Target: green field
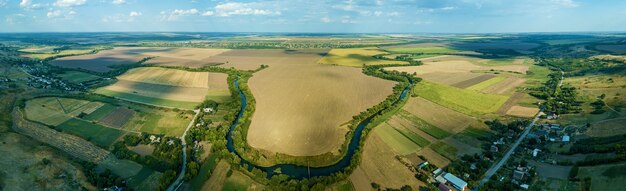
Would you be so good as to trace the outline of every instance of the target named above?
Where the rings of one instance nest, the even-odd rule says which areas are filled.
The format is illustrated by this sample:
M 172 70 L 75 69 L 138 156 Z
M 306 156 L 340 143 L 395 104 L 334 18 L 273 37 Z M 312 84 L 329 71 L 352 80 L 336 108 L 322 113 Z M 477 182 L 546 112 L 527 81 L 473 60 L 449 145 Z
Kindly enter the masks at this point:
M 68 56 L 75 55 L 88 54 L 94 51 L 90 49 L 86 49 L 88 50 L 63 50 L 57 53 L 36 53 L 24 54 L 23 56 L 27 57 L 32 58 L 43 60 L 49 58 L 59 56 Z
M 217 154 L 210 154 L 201 165 L 200 169 L 198 174 L 189 181 L 190 186 L 189 190 L 193 191 L 197 191 L 201 190 L 204 183 L 210 176 L 212 172 L 215 168 L 216 167 L 219 160 Z
M 496 112 L 508 98 L 508 96 L 485 94 L 471 90 L 461 89 L 455 87 L 438 84 L 425 81 L 421 81 L 414 89 L 414 92 L 419 96 L 436 103 L 454 110 L 473 116 L 480 116 L 484 114 Z
M 177 101 L 150 97 L 149 97 L 132 94 L 108 90 L 103 88 L 95 90 L 95 94 L 96 93 L 117 98 L 124 100 L 140 103 L 152 105 L 170 107 L 175 108 L 188 109 L 192 109 L 200 103 L 194 102 Z
M 103 147 L 107 147 L 114 143 L 118 138 L 124 134 L 122 131 L 115 129 L 105 127 L 100 125 L 77 119 L 73 118 L 63 123 L 56 127 L 59 131 L 60 130 L 65 133 L 73 134 L 81 137 L 98 145 Z
M 110 104 L 105 104 L 93 112 L 83 117 L 83 119 L 92 121 L 96 121 L 99 120 L 107 115 L 111 112 L 118 108 Z
M 374 129 L 374 132 L 378 134 L 382 139 L 386 143 L 399 154 L 404 155 L 412 153 L 420 149 L 418 145 L 390 126 L 386 123 L 382 123 Z
M 454 147 L 447 144 L 443 142 L 439 142 L 435 143 L 430 146 L 434 151 L 447 158 L 451 160 L 453 160 L 456 158 L 457 148 Z
M 252 186 L 253 186 L 254 182 L 254 181 L 247 176 L 238 171 L 234 171 L 230 177 L 228 177 L 224 183 L 222 191 L 245 191 Z
M 155 134 L 163 134 L 171 136 L 179 136 L 183 134 L 185 129 L 188 125 L 190 121 L 192 116 L 187 115 L 187 119 L 179 117 L 178 113 L 172 112 L 165 112 L 154 110 L 148 112 L 144 111 L 136 113 L 122 128 L 128 130 L 145 132 Z
M 480 91 L 488 87 L 496 84 L 506 79 L 505 77 L 498 76 L 493 78 L 492 78 L 479 83 L 466 88 L 467 89 L 469 90 Z
M 405 110 L 400 110 L 398 113 L 401 117 L 412 122 L 413 124 L 421 130 L 430 135 L 438 139 L 442 139 L 446 137 L 452 135 L 446 131 L 439 128 L 431 124 L 430 124 Z
M 582 179 L 585 177 L 591 177 L 591 190 L 594 191 L 615 190 L 617 188 L 622 188 L 626 187 L 626 163 L 619 163 L 617 164 L 613 164 L 601 165 L 586 167 L 580 167 L 579 170 L 578 177 Z
M 457 50 L 442 46 L 415 46 L 411 47 L 402 47 L 386 49 L 388 51 L 392 53 L 396 53 L 415 54 L 443 54 L 448 53 L 457 52 Z
M 421 147 L 424 147 L 431 143 L 430 142 L 417 134 L 408 130 L 396 129 L 397 131 Z
M 100 77 L 98 76 L 83 72 L 73 71 L 67 71 L 62 74 L 59 74 L 59 78 L 60 77 L 65 80 L 67 80 L 74 83 L 80 83 L 84 82 L 89 81 L 100 79 Z
M 41 97 L 43 98 L 38 98 L 27 101 L 25 109 L 27 118 L 31 120 L 37 121 L 49 125 L 56 126 L 81 113 L 91 111 L 100 107 L 102 104 L 87 101 L 83 100 L 64 98 L 50 97 Z
M 461 134 L 466 135 L 470 137 L 477 138 L 485 138 L 490 137 L 495 135 L 495 134 L 485 129 L 480 129 L 472 127 L 468 127 L 461 132 Z

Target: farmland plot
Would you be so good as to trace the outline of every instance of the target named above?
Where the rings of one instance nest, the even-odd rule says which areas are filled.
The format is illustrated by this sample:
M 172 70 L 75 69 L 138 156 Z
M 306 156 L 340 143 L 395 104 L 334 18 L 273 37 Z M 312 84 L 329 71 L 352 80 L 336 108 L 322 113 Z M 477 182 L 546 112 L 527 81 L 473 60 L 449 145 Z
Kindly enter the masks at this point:
M 479 93 L 471 90 L 458 89 L 458 88 L 422 81 L 414 89 L 416 94 L 426 99 L 452 109 L 472 116 L 478 116 L 483 114 L 495 112 L 508 98 L 507 96 L 486 94 Z
M 270 67 L 258 72 L 249 79 L 248 85 L 256 101 L 256 110 L 253 115 L 247 136 L 248 143 L 255 148 L 297 156 L 308 156 L 336 152 L 345 139 L 347 128 L 340 125 L 351 120 L 353 116 L 382 101 L 392 92 L 393 82 L 374 77 L 364 75 L 361 70 L 357 68 L 316 64 L 317 59 L 321 58 L 320 51 L 307 50 L 302 52 L 278 50 L 248 50 L 252 58 L 263 58 Z M 235 66 L 245 66 L 246 62 L 237 62 L 239 63 L 229 62 Z M 264 53 L 266 57 L 259 56 Z
M 107 115 L 99 120 L 99 122 L 111 127 L 120 128 L 132 117 L 135 112 L 132 110 L 126 108 L 120 107 L 115 110 L 111 112 Z
M 383 55 L 388 53 L 383 52 L 375 48 L 350 48 L 348 49 L 333 49 L 323 58 L 318 62 L 321 64 L 339 65 L 344 66 L 358 67 L 362 67 L 364 64 L 369 65 L 374 65 L 397 64 L 406 64 L 408 62 L 400 61 L 379 60 L 371 57 L 377 55 Z
M 419 116 L 423 120 L 437 127 L 453 133 L 457 133 L 461 131 L 476 120 L 466 115 L 436 104 L 423 98 L 418 97 L 416 98 L 412 98 L 405 104 L 406 105 L 402 108 L 415 116 Z

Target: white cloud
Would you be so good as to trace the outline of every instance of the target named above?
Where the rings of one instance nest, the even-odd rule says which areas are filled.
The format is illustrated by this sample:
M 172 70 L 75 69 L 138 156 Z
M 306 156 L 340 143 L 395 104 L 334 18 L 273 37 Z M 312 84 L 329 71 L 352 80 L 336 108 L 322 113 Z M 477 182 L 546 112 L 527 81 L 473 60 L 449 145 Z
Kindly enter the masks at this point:
M 341 4 L 340 4 L 332 6 L 332 8 L 339 9 L 346 11 L 354 11 L 355 9 L 355 4 L 354 0 L 348 0 Z
M 24 7 L 25 8 L 30 6 L 32 2 L 31 0 L 21 0 L 20 3 L 20 7 Z
M 396 16 L 400 15 L 400 13 L 395 11 L 393 12 L 391 12 L 386 15 L 388 16 Z
M 456 7 L 449 6 L 441 8 L 441 10 L 447 11 L 448 10 L 452 10 L 456 9 Z
M 549 1 L 557 5 L 568 7 L 578 7 L 579 5 L 578 3 L 573 1 L 574 0 L 551 0 Z
M 7 3 L 8 0 L 0 0 L 0 7 L 4 7 Z
M 47 14 L 48 19 L 49 18 L 53 18 L 60 17 L 62 14 L 60 10 L 51 10 L 53 11 L 49 11 Z
M 219 4 L 214 7 L 216 15 L 222 17 L 227 17 L 233 15 L 281 15 L 281 12 L 273 10 L 260 8 L 263 5 L 256 3 L 246 3 L 231 2 Z
M 202 16 L 210 16 L 214 15 L 214 12 L 212 11 L 207 11 L 203 13 Z
M 191 9 L 184 10 L 182 9 L 175 9 L 175 10 L 168 13 L 169 12 L 162 11 L 161 14 L 161 20 L 173 21 L 178 19 L 180 17 L 178 16 L 195 15 L 199 13 L 199 12 L 197 9 L 193 8 Z
M 333 21 L 328 17 L 324 17 L 320 19 L 321 21 L 325 23 L 329 23 Z
M 129 13 L 130 18 L 131 17 L 135 17 L 140 16 L 143 14 L 140 12 L 133 11 Z
M 383 12 L 381 11 L 375 11 L 374 14 L 376 16 L 381 16 Z
M 60 7 L 70 7 L 82 5 L 86 3 L 86 0 L 57 0 L 54 4 L 55 6 Z
M 126 3 L 125 0 L 114 0 L 110 3 L 118 5 Z

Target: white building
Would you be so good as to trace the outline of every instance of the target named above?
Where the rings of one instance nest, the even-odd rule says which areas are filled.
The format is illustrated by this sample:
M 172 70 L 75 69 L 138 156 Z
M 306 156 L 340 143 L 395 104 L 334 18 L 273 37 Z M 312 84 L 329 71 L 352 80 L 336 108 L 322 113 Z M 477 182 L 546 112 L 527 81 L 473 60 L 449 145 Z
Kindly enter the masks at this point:
M 448 182 L 452 184 L 452 186 L 459 190 L 463 191 L 464 190 L 467 188 L 467 182 L 466 182 L 463 180 L 450 173 L 446 173 L 443 177 L 444 177 L 444 179 L 448 181 Z

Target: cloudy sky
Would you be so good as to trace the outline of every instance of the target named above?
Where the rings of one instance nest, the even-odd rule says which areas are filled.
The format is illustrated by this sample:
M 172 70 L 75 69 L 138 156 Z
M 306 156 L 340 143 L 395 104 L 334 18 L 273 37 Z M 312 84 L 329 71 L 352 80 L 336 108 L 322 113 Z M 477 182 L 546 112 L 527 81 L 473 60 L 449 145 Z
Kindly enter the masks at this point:
M 342 1 L 320 0 L 265 0 L 245 1 L 211 0 L 0 0 L 0 32 L 88 32 L 111 31 L 179 31 L 202 32 L 337 32 L 360 33 L 430 33 L 525 32 L 612 31 L 626 31 L 626 1 L 622 0 L 352 0 Z

